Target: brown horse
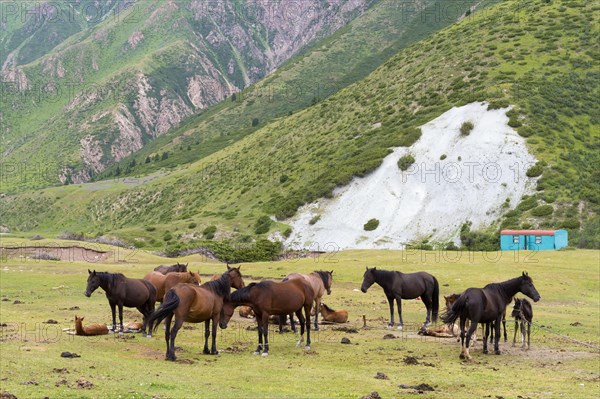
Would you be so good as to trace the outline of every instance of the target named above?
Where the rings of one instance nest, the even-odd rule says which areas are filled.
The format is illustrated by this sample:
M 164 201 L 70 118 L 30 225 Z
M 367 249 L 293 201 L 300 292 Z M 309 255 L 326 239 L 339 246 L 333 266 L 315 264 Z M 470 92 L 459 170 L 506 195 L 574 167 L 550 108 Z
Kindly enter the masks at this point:
M 240 306 L 238 312 L 240 317 L 247 318 L 253 318 L 254 316 L 254 312 L 250 306 Z
M 333 270 L 331 271 L 325 271 L 319 270 L 309 274 L 291 273 L 283 281 L 294 279 L 303 279 L 310 284 L 315 296 L 314 303 L 315 316 L 314 323 L 314 329 L 319 330 L 318 319 L 318 314 L 320 310 L 321 299 L 325 292 L 329 295 L 331 294 L 331 290 Z M 295 326 L 293 316 L 291 313 L 290 316 L 291 329 L 295 332 Z M 283 324 L 284 320 L 282 317 L 279 322 Z M 280 330 L 281 332 L 281 325 Z
M 89 274 L 85 294 L 88 298 L 99 286 L 104 290 L 112 311 L 112 320 L 113 332 L 116 331 L 116 307 L 118 307 L 119 313 L 120 327 L 119 334 L 123 334 L 124 329 L 123 324 L 123 306 L 136 308 L 144 315 L 142 330 L 143 335 L 146 335 L 146 330 L 147 320 L 154 310 L 156 299 L 156 288 L 149 282 L 142 279 L 138 279 L 128 278 L 119 273 L 97 272 L 88 270 Z
M 157 301 L 162 303 L 165 292 L 179 283 L 187 283 L 199 285 L 201 281 L 200 274 L 193 272 L 172 272 L 167 274 L 163 274 L 159 272 L 154 271 L 147 274 L 143 279 L 152 283 L 155 287 L 157 291 Z
M 224 302 L 229 299 L 231 287 L 238 288 L 245 287 L 239 268 L 232 268 L 228 266 L 228 270 L 217 280 L 207 282 L 200 286 L 189 284 L 179 284 L 167 291 L 162 304 L 149 318 L 149 329 L 153 329 L 153 324 L 156 323 L 155 330 L 164 318 L 166 324 L 165 339 L 167 347 L 166 360 L 175 360 L 175 339 L 179 330 L 184 322 L 196 323 L 205 322 L 205 342 L 203 354 L 217 354 L 216 341 L 217 324 L 223 329 L 227 327 L 227 323 L 220 319 Z M 210 324 L 211 319 L 213 323 L 212 330 L 212 349 L 208 351 L 208 343 Z M 175 316 L 175 324 L 171 330 L 171 323 L 173 316 Z
M 171 266 L 161 265 L 155 268 L 154 271 L 164 274 L 166 274 L 176 272 L 187 272 L 187 268 L 188 264 L 183 264 L 176 263 L 176 264 Z
M 337 311 L 332 309 L 324 303 L 321 303 L 321 312 L 324 321 L 336 323 L 346 323 L 348 320 L 348 312 L 345 310 L 339 310 Z
M 223 316 L 226 324 L 233 314 L 235 307 L 242 305 L 251 306 L 255 313 L 258 326 L 258 346 L 254 354 L 258 354 L 262 352 L 262 356 L 267 356 L 269 348 L 268 339 L 268 323 L 270 315 L 286 315 L 294 312 L 300 321 L 301 333 L 297 346 L 304 342 L 304 330 L 306 324 L 307 335 L 306 350 L 310 350 L 310 314 L 315 295 L 310 284 L 303 279 L 294 279 L 283 282 L 265 281 L 258 283 L 252 283 L 246 287 L 235 292 L 231 296 L 230 301 L 223 306 Z M 301 313 L 304 308 L 304 315 Z
M 84 317 L 75 316 L 75 327 L 76 335 L 83 336 L 90 336 L 105 335 L 109 333 L 108 327 L 104 324 L 97 324 L 89 325 L 84 327 L 82 323 Z

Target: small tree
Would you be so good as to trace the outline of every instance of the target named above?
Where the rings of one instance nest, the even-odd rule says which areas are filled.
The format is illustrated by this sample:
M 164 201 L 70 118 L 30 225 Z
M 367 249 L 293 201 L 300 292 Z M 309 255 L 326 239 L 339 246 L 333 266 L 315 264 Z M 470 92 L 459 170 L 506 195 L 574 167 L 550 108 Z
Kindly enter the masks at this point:
M 398 162 L 398 167 L 399 167 L 401 171 L 406 171 L 415 161 L 415 159 L 412 154 L 408 154 L 401 157 Z
M 376 229 L 379 225 L 379 223 L 380 223 L 378 219 L 372 218 L 374 219 L 370 219 L 363 227 L 365 231 L 372 231 Z
M 474 128 L 474 126 L 473 122 L 469 121 L 467 121 L 462 124 L 460 128 L 461 135 L 466 136 L 468 136 Z

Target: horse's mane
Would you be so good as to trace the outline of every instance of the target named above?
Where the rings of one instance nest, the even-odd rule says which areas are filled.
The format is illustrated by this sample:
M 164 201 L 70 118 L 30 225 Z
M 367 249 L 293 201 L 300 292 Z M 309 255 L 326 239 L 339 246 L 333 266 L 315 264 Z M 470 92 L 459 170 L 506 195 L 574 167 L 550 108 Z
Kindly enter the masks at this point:
M 232 294 L 231 295 L 230 300 L 235 303 L 246 303 L 250 301 L 250 291 L 253 287 L 260 286 L 261 283 L 252 282 L 244 287 L 237 290 Z
M 315 273 L 322 279 L 324 287 L 327 288 L 328 284 L 329 276 L 329 272 L 321 270 L 316 271 L 312 272 Z
M 110 286 L 113 286 L 117 284 L 117 283 L 126 279 L 126 276 L 121 273 L 100 272 L 96 272 L 96 274 L 100 279 L 100 281 L 107 281 Z
M 493 289 L 505 293 L 507 288 L 512 287 L 518 283 L 523 279 L 527 279 L 528 281 L 532 281 L 531 277 L 527 276 L 520 276 L 515 278 L 501 282 L 497 283 L 490 283 L 483 287 L 485 289 Z
M 321 303 L 321 307 L 322 306 L 329 312 L 335 312 L 335 310 L 331 308 L 327 305 L 325 303 Z
M 394 277 L 392 276 L 398 272 L 395 271 L 391 271 L 380 269 L 371 269 L 371 270 L 375 277 L 383 277 L 387 279 L 390 279 Z
M 206 288 L 213 292 L 217 295 L 222 297 L 229 298 L 231 290 L 231 282 L 229 274 L 224 272 L 219 279 L 213 280 L 202 284 L 202 287 Z

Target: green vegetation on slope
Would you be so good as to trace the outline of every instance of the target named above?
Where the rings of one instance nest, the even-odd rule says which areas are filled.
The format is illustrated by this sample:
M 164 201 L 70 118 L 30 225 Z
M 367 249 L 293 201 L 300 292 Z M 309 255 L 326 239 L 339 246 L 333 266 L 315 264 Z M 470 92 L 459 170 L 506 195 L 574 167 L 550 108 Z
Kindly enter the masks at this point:
M 535 195 L 523 200 L 533 203 L 531 207 L 518 207 L 499 222 L 499 227 L 567 227 L 571 234 L 571 245 L 597 248 L 600 244 L 599 206 L 600 162 L 597 96 L 600 75 L 593 65 L 598 61 L 596 5 L 583 1 L 555 2 L 514 0 L 504 2 L 477 13 L 399 53 L 366 78 L 302 112 L 275 121 L 242 140 L 188 167 L 157 178 L 149 183 L 110 193 L 71 189 L 66 196 L 61 188 L 2 199 L 2 212 L 9 226 L 21 230 L 36 228 L 53 229 L 53 221 L 64 227 L 84 225 L 89 230 L 113 231 L 125 237 L 149 237 L 140 226 L 157 225 L 160 229 L 183 230 L 192 219 L 201 229 L 216 224 L 222 237 L 240 239 L 251 233 L 257 219 L 266 213 L 281 220 L 294 214 L 300 205 L 331 195 L 334 188 L 349 183 L 354 176 L 363 176 L 378 166 L 391 147 L 411 145 L 420 136 L 417 127 L 453 107 L 476 101 L 489 101 L 492 108 L 513 105 L 510 122 L 527 140 L 530 150 L 545 164 Z M 537 205 L 552 205 L 553 214 L 537 216 L 531 212 Z M 58 216 L 67 204 L 70 208 L 68 215 Z M 272 230 L 282 230 L 285 226 L 275 225 Z

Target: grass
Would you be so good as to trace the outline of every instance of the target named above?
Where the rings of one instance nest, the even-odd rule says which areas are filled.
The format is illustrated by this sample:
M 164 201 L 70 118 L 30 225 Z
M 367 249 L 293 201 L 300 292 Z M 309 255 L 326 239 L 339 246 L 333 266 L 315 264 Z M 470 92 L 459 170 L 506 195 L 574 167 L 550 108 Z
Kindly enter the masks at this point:
M 2 296 L 0 322 L 9 326 L 2 328 L 1 388 L 20 397 L 141 397 L 180 398 L 201 395 L 207 397 L 360 397 L 376 390 L 383 397 L 411 396 L 414 390 L 400 390 L 398 384 L 413 385 L 427 383 L 436 389 L 422 396 L 430 398 L 483 397 L 491 393 L 505 397 L 551 398 L 555 397 L 586 398 L 595 396 L 599 387 L 600 353 L 569 339 L 600 346 L 600 281 L 600 253 L 596 251 L 569 251 L 482 253 L 399 251 L 351 251 L 326 254 L 320 258 L 246 264 L 241 267 L 247 284 L 253 276 L 280 278 L 293 271 L 308 272 L 318 269 L 334 270 L 333 292 L 323 300 L 333 308 L 346 308 L 350 314 L 349 327 L 358 328 L 357 334 L 336 331 L 330 326 L 323 326 L 319 332 L 314 332 L 311 353 L 295 348 L 292 334 L 271 334 L 271 354 L 267 359 L 251 355 L 256 343 L 256 332 L 246 330 L 255 323 L 234 317 L 227 330 L 219 330 L 217 344 L 223 353 L 216 357 L 201 355 L 203 325 L 185 324 L 196 329 L 182 329 L 177 340 L 179 362 L 164 362 L 164 344 L 161 331 L 150 340 L 135 334 L 133 339 L 118 339 L 114 336 L 78 337 L 62 333 L 60 329 L 73 326 L 74 315 L 84 315 L 88 323 L 108 322 L 110 311 L 103 294 L 99 292 L 87 299 L 83 295 L 88 268 L 118 272 L 134 277 L 141 277 L 159 263 L 171 263 L 142 251 L 135 252 L 137 262 L 121 262 L 112 258 L 104 264 L 38 261 L 12 258 L 2 259 L 0 282 Z M 438 277 L 443 295 L 514 277 L 526 269 L 533 278 L 543 300 L 534 305 L 534 321 L 549 328 L 552 332 L 533 327 L 531 351 L 522 351 L 501 342 L 502 356 L 482 355 L 480 346 L 472 351 L 474 361 L 466 364 L 458 359 L 459 346 L 452 340 L 417 337 L 414 333 L 424 318 L 424 307 L 420 301 L 403 301 L 404 332 L 384 329 L 389 315 L 382 289 L 375 285 L 365 295 L 358 290 L 365 266 L 410 272 L 424 269 Z M 179 259 L 207 276 L 222 271 L 225 266 L 196 256 Z M 76 389 L 76 381 L 81 377 L 95 384 L 93 389 Z M 82 358 L 64 359 L 59 356 L 62 351 L 77 352 Z M 408 356 L 415 356 L 421 365 L 406 365 L 402 360 Z M 141 319 L 134 309 L 125 312 L 125 320 Z M 367 315 L 368 329 L 361 329 L 363 313 Z M 401 338 L 390 340 L 381 339 L 388 332 Z M 377 372 L 386 373 L 388 380 L 374 379 Z M 343 337 L 350 338 L 351 345 L 339 344 Z M 43 324 L 49 319 L 58 320 L 58 325 Z M 22 385 L 32 380 L 39 385 Z M 512 326 L 509 321 L 509 340 L 512 335 Z M 68 384 L 55 385 L 64 379 Z M 55 372 L 64 367 L 68 372 Z

